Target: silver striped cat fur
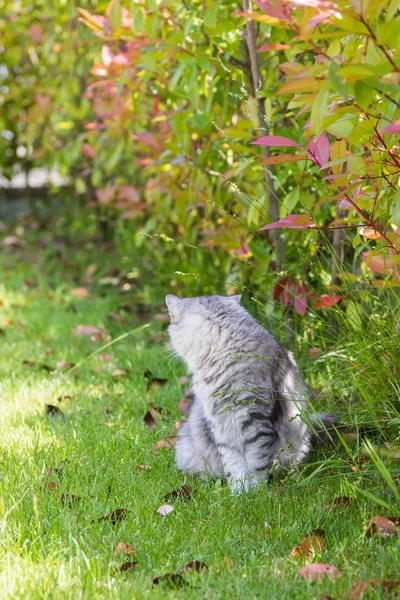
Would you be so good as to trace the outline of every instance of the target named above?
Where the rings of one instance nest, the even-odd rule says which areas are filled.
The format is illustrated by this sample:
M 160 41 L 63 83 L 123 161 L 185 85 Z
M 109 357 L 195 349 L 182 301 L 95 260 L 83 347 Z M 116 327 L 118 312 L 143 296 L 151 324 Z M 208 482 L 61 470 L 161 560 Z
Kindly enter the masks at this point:
M 310 413 L 306 398 L 308 390 L 299 373 L 294 357 L 240 305 L 240 296 L 208 296 L 181 299 L 169 294 L 166 299 L 170 317 L 169 335 L 172 348 L 186 363 L 192 375 L 194 398 L 188 418 L 179 431 L 176 446 L 176 466 L 181 470 L 202 476 L 208 474 L 227 479 L 232 493 L 246 490 L 267 478 L 273 464 L 287 466 L 305 460 L 311 446 L 312 431 L 302 418 Z

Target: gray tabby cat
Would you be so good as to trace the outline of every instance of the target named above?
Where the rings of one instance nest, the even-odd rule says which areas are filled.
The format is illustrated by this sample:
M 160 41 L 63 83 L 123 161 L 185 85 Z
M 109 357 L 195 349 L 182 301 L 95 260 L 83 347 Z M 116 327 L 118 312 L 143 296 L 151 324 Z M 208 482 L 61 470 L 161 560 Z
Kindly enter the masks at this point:
M 273 463 L 287 465 L 302 461 L 310 451 L 312 432 L 300 416 L 308 412 L 307 387 L 301 378 L 293 356 L 240 305 L 240 296 L 209 296 L 181 299 L 169 294 L 166 298 L 171 323 L 168 330 L 172 347 L 186 363 L 193 376 L 194 401 L 188 418 L 179 432 L 176 444 L 176 462 L 178 469 L 200 475 L 208 474 L 227 478 L 232 493 L 245 490 L 266 478 Z

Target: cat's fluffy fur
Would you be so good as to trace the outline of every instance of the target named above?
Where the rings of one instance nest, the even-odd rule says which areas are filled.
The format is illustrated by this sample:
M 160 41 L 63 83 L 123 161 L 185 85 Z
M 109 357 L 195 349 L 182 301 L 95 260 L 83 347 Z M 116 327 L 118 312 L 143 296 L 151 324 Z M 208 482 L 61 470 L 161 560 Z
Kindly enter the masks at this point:
M 240 297 L 209 296 L 181 299 L 169 294 L 166 298 L 170 316 L 169 336 L 173 349 L 185 361 L 193 376 L 194 401 L 188 418 L 180 430 L 176 444 L 176 462 L 178 469 L 200 475 L 208 473 L 220 477 L 226 477 L 233 492 L 245 490 L 267 476 L 273 463 L 285 465 L 302 461 L 309 451 L 311 444 L 311 431 L 301 416 L 308 412 L 306 385 L 301 378 L 293 356 L 240 305 Z

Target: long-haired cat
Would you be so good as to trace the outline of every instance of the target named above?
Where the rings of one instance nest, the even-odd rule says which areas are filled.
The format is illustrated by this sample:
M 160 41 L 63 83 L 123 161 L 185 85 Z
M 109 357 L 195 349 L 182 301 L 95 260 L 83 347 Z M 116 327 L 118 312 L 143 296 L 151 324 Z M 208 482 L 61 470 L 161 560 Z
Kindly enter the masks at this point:
M 312 432 L 301 416 L 308 414 L 307 387 L 301 378 L 293 356 L 240 305 L 240 296 L 208 296 L 181 299 L 168 294 L 166 300 L 170 317 L 169 336 L 173 349 L 186 363 L 193 376 L 194 400 L 187 420 L 179 431 L 176 447 L 176 462 L 178 469 L 200 475 L 208 474 L 227 478 L 232 493 L 247 489 L 267 476 L 274 462 L 283 466 L 302 461 L 310 451 Z M 321 419 L 330 423 L 330 416 L 321 415 Z

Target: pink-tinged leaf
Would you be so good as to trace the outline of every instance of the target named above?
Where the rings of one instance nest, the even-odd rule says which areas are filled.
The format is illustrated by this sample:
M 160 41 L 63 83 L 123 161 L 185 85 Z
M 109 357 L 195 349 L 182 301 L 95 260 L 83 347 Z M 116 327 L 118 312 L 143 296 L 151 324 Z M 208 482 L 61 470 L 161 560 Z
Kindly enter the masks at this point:
M 307 30 L 311 29 L 318 24 L 325 21 L 331 17 L 335 12 L 336 11 L 331 10 L 329 11 L 319 13 L 310 19 L 307 26 Z
M 168 514 L 174 510 L 173 506 L 166 504 L 164 504 L 158 508 L 156 512 L 162 516 L 162 517 L 166 517 Z
M 302 316 L 306 313 L 308 301 L 307 298 L 307 294 L 309 293 L 309 289 L 307 285 L 303 283 L 300 283 L 296 281 L 294 291 L 294 307 L 296 312 Z
M 128 66 L 132 63 L 131 62 L 128 56 L 122 53 L 120 53 L 113 57 L 113 64 L 123 66 Z
M 379 273 L 383 274 L 386 273 L 395 266 L 395 264 L 392 258 L 384 256 L 383 254 L 370 251 L 362 252 L 362 257 L 364 262 L 371 272 L 375 273 Z
M 285 217 L 276 222 L 271 223 L 259 229 L 259 231 L 272 229 L 284 227 L 294 229 L 314 228 L 316 227 L 315 223 L 311 220 L 311 216 L 307 213 L 302 214 L 296 214 Z
M 292 47 L 286 44 L 276 43 L 274 44 L 266 44 L 259 48 L 258 52 L 270 51 L 277 50 L 288 50 Z
M 331 565 L 320 563 L 310 563 L 302 567 L 298 572 L 303 578 L 309 581 L 315 581 L 320 582 L 326 577 L 332 580 L 337 577 L 342 575 L 342 572 L 335 567 Z
M 299 145 L 294 141 L 282 136 L 265 136 L 254 142 L 252 142 L 252 145 L 257 145 L 270 146 L 279 147 L 290 146 L 299 147 Z
M 110 46 L 104 45 L 102 47 L 101 54 L 101 58 L 103 63 L 106 67 L 110 66 L 113 61 L 113 53 L 109 47 Z
M 95 192 L 98 202 L 103 205 L 109 204 L 114 197 L 115 194 L 117 189 L 117 184 L 113 184 L 108 186 L 104 189 L 97 189 Z
M 82 143 L 81 146 L 81 150 L 82 154 L 92 159 L 95 158 L 95 152 L 93 148 L 90 144 L 86 143 Z
M 282 2 L 273 2 L 266 0 L 254 0 L 256 5 L 266 14 L 280 20 L 288 20 L 290 17 L 290 12 L 287 8 Z M 278 6 L 275 5 L 278 4 Z
M 310 141 L 307 152 L 311 159 L 317 164 L 321 167 L 329 161 L 330 153 L 330 146 L 328 138 L 324 135 L 319 135 L 321 136 L 316 136 Z
M 131 203 L 135 203 L 139 202 L 139 193 L 136 188 L 130 185 L 124 185 L 119 189 L 118 194 L 118 198 L 121 200 L 125 200 Z
M 354 207 L 353 206 L 349 201 L 344 199 L 339 204 L 339 208 L 345 209 L 349 209 Z
M 323 10 L 333 10 L 337 12 L 338 8 L 336 4 L 327 0 L 291 0 L 292 4 L 303 6 L 306 6 Z
M 30 28 L 29 33 L 33 42 L 36 44 L 40 43 L 42 32 L 41 26 L 37 24 L 35 24 Z
M 304 160 L 309 160 L 309 157 L 304 155 L 288 154 L 279 154 L 281 155 L 271 156 L 265 159 L 261 160 L 261 164 L 280 164 L 290 162 L 294 162 Z
M 385 127 L 382 129 L 382 133 L 389 133 L 396 134 L 400 134 L 400 120 L 398 120 Z
M 339 295 L 333 294 L 332 296 L 325 294 L 318 299 L 315 305 L 315 308 L 318 309 L 330 308 L 332 307 L 339 302 L 340 302 L 341 298 Z
M 284 277 L 279 279 L 276 283 L 274 287 L 273 294 L 273 298 L 275 301 L 279 300 L 279 299 L 283 292 L 286 286 L 289 281 L 289 277 Z

